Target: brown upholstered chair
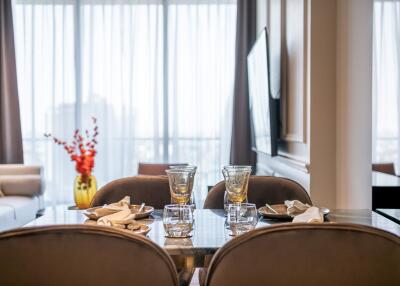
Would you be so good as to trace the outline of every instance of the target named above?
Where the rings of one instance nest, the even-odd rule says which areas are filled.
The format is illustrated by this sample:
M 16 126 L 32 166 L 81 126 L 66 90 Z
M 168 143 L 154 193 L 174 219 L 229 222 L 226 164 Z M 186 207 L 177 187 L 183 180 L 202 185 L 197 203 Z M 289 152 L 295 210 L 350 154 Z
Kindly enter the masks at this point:
M 373 163 L 372 166 L 372 170 L 375 171 L 384 173 L 392 175 L 396 175 L 395 170 L 395 168 L 394 163 Z
M 80 225 L 65 225 L 17 229 L 0 234 L 0 285 L 83 285 L 87 286 L 112 285 L 164 285 L 177 286 L 178 282 L 175 267 L 172 260 L 166 252 L 146 237 L 107 227 Z
M 175 166 L 179 165 L 180 166 L 185 166 L 189 164 L 185 163 L 175 163 L 177 164 L 171 163 L 145 163 L 139 162 L 138 167 L 138 175 L 166 175 L 165 169 L 166 170 L 170 168 L 170 166 Z
M 298 200 L 304 203 L 312 204 L 311 200 L 308 194 L 301 185 L 289 179 L 279 177 L 263 176 L 251 176 L 249 180 L 248 193 L 248 202 L 256 204 L 257 208 L 263 206 L 267 203 L 272 204 L 281 204 L 286 200 Z M 204 209 L 224 209 L 223 202 L 225 187 L 225 182 L 220 182 L 211 189 L 206 198 L 204 205 Z
M 165 205 L 170 203 L 170 197 L 169 182 L 167 176 L 135 176 L 115 180 L 107 184 L 100 189 L 93 198 L 91 203 L 91 207 L 100 206 L 106 204 L 117 202 L 126 196 L 131 196 L 131 204 L 139 204 L 143 203 L 152 206 L 156 209 L 162 209 Z
M 276 286 L 299 285 L 315 286 L 323 285 L 327 286 L 348 285 L 400 285 L 400 237 L 374 228 L 358 225 L 328 224 L 293 224 L 289 223 L 257 229 L 232 240 L 217 251 L 211 262 L 205 282 L 207 286 L 272 285 Z

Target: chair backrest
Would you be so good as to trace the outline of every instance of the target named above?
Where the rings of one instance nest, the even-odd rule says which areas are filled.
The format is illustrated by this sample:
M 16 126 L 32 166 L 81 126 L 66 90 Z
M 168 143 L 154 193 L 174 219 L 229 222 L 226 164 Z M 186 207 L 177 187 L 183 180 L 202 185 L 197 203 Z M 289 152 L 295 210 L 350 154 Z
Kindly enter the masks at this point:
M 281 204 L 286 200 L 298 200 L 304 203 L 312 204 L 310 197 L 303 187 L 299 184 L 291 180 L 286 178 L 267 176 L 251 176 L 249 180 L 248 191 L 248 202 L 257 204 L 257 208 L 265 205 L 266 203 L 271 204 Z M 204 209 L 224 209 L 223 202 L 225 188 L 225 184 L 223 180 L 217 184 L 211 189 L 206 198 L 204 205 Z
M 165 205 L 170 203 L 170 197 L 169 182 L 167 176 L 135 176 L 115 180 L 105 185 L 96 193 L 91 202 L 91 207 L 99 206 L 116 202 L 120 200 L 126 196 L 130 196 L 132 204 L 139 204 L 143 203 L 152 206 L 156 209 L 162 209 Z
M 394 163 L 373 163 L 372 166 L 372 170 L 375 171 L 384 173 L 392 175 L 396 175 Z
M 172 166 L 186 166 L 189 164 L 185 163 L 147 163 L 139 162 L 138 167 L 138 175 L 166 175 L 166 174 L 165 170 L 169 169 L 171 165 Z
M 23 228 L 6 232 L 0 234 L 0 285 L 83 285 L 87 286 L 112 285 L 164 285 L 177 286 L 178 282 L 175 267 L 169 255 L 161 248 L 145 237 L 107 227 L 80 225 L 64 225 L 58 226 Z M 153 275 L 156 270 L 157 275 Z
M 205 285 L 210 286 L 269 285 L 279 286 L 288 285 L 326 286 L 349 285 L 400 285 L 400 237 L 374 228 L 357 225 L 331 224 L 294 224 L 288 223 L 268 227 L 260 228 L 231 240 L 216 253 L 211 261 Z

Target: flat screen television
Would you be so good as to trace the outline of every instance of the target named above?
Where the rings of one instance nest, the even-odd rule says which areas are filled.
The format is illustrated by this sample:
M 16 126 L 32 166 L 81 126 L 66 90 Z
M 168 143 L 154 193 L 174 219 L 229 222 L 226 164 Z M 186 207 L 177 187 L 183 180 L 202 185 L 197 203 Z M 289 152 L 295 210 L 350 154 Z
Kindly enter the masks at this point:
M 252 146 L 254 151 L 268 154 L 272 156 L 276 156 L 278 152 L 278 145 L 280 125 L 279 113 L 280 103 L 279 98 L 273 97 L 271 91 L 271 78 L 269 60 L 268 33 L 266 27 L 258 37 L 247 58 L 249 91 L 250 99 L 250 108 L 252 124 Z

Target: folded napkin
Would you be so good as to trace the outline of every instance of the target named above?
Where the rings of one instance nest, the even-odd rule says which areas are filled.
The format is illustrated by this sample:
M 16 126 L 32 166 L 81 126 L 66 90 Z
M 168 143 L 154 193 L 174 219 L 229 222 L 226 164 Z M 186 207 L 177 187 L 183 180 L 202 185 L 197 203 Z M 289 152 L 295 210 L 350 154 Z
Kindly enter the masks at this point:
M 134 222 L 135 214 L 132 214 L 130 209 L 126 210 L 124 210 L 108 215 L 102 217 L 97 220 L 97 224 L 102 225 L 112 226 L 116 226 L 117 227 L 122 225 L 124 226 L 133 222 Z
M 296 223 L 322 223 L 324 222 L 324 218 L 322 213 L 320 212 L 319 208 L 315 207 L 309 207 L 305 212 L 294 217 L 293 221 L 291 222 Z
M 132 214 L 130 209 L 126 210 L 125 210 L 114 213 L 100 218 L 96 221 L 91 221 L 95 224 L 100 225 L 109 226 L 121 229 L 125 229 L 133 231 L 139 230 L 144 224 L 138 223 L 140 222 L 135 221 L 135 214 Z
M 129 210 L 130 206 L 130 198 L 129 196 L 125 196 L 123 199 L 118 202 L 110 204 L 107 205 L 107 204 L 102 207 L 95 210 L 94 213 L 95 213 L 97 217 L 102 217 L 113 214 L 120 211 Z
M 107 205 L 105 205 L 102 207 L 94 209 L 93 212 L 96 216 L 97 221 L 90 219 L 85 223 L 107 226 L 134 231 L 140 230 L 143 225 L 135 220 L 136 215 L 130 207 L 130 198 L 131 197 L 127 196 L 118 202 Z
M 287 209 L 287 214 L 290 216 L 295 216 L 305 212 L 305 211 L 311 207 L 310 205 L 306 204 L 304 204 L 298 200 L 295 200 L 291 201 L 287 200 L 283 202 L 286 205 Z

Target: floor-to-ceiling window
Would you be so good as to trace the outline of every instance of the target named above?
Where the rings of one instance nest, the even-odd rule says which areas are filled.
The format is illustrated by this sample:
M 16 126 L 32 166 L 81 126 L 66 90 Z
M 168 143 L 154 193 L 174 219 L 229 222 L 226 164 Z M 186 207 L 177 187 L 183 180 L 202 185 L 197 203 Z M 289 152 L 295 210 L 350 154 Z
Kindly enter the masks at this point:
M 236 22 L 236 0 L 14 0 L 14 15 L 17 63 L 25 162 L 44 165 L 47 186 L 46 198 L 49 203 L 72 202 L 72 186 L 75 175 L 74 167 L 63 150 L 42 135 L 49 132 L 61 138 L 70 139 L 76 127 L 83 130 L 90 128 L 91 116 L 97 117 L 100 131 L 95 173 L 100 185 L 117 178 L 136 174 L 138 162 L 187 162 L 198 166 L 197 185 L 197 201 L 204 199 L 206 186 L 215 183 L 221 178 L 219 172 L 221 166 L 227 163 L 229 158 Z
M 374 55 L 373 62 L 373 162 L 392 162 L 396 164 L 397 168 L 397 172 L 400 172 L 400 0 L 374 0 L 374 30 L 373 51 Z

